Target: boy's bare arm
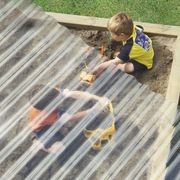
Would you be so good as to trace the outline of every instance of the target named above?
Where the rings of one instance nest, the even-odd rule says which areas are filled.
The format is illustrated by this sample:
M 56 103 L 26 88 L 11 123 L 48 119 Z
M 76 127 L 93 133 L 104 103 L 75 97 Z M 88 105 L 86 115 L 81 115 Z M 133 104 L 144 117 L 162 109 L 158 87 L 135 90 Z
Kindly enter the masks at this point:
M 65 92 L 66 97 L 71 97 L 77 99 L 82 98 L 80 99 L 85 99 L 89 100 L 92 99 L 90 100 L 103 101 L 108 101 L 108 99 L 104 97 L 96 96 L 98 95 L 90 94 L 89 92 L 77 91 L 68 91 L 67 93 Z
M 66 127 L 70 127 L 75 123 L 83 118 L 90 113 L 95 111 L 99 111 L 99 112 L 103 110 L 98 108 L 97 109 L 96 105 L 88 109 L 78 112 L 73 115 L 69 115 L 71 116 L 68 120 L 68 121 L 65 125 Z
M 104 68 L 108 68 L 110 65 L 115 64 L 116 65 L 120 63 L 121 62 L 119 58 L 115 57 L 117 58 L 101 63 L 101 64 L 97 66 L 103 66 Z
M 110 66 L 112 65 L 116 65 L 124 63 L 122 60 L 117 57 L 116 58 L 102 63 L 96 66 L 91 73 L 94 74 L 98 74 L 96 73 L 101 72 L 106 69 Z
M 116 65 L 124 63 L 125 62 L 121 60 L 121 59 L 117 57 L 112 60 L 115 65 L 116 63 Z
M 69 118 L 69 123 L 71 121 L 75 122 L 78 121 L 84 117 L 89 113 L 92 112 L 93 108 L 92 108 L 82 111 L 75 113 L 77 114 L 72 115 L 70 119 Z M 68 122 L 67 125 L 68 127 Z M 71 127 L 71 124 L 70 125 Z
M 82 98 L 80 99 L 94 100 L 98 102 L 101 107 L 106 108 L 103 110 L 107 110 L 108 109 L 108 105 L 109 105 L 111 101 L 106 97 L 101 97 L 93 94 L 87 93 L 89 92 L 77 91 L 69 91 L 69 94 L 65 97 L 71 97 L 77 99 Z

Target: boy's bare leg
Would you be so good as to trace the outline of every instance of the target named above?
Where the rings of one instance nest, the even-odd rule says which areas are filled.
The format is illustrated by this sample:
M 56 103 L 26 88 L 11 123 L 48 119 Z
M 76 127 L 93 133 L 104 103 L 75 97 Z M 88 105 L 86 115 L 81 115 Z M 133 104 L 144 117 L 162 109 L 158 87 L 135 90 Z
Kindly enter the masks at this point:
M 48 152 L 51 153 L 56 153 L 60 150 L 64 150 L 65 149 L 64 145 L 60 142 L 55 142 L 49 149 L 48 147 Z
M 131 73 L 134 72 L 134 65 L 131 63 L 125 63 L 123 64 L 118 64 L 117 67 L 122 71 L 127 73 Z
M 44 146 L 39 140 L 35 139 L 33 140 L 33 144 L 36 144 L 36 147 L 40 150 L 44 150 L 42 151 L 48 152 L 48 148 L 47 150 Z
M 59 151 L 59 150 L 63 148 L 63 151 L 65 149 L 64 145 L 60 142 L 55 142 L 50 148 L 46 149 L 44 146 L 39 140 L 35 139 L 33 141 L 34 145 L 35 143 L 36 145 L 39 150 L 43 150 L 45 152 L 51 153 L 55 153 Z

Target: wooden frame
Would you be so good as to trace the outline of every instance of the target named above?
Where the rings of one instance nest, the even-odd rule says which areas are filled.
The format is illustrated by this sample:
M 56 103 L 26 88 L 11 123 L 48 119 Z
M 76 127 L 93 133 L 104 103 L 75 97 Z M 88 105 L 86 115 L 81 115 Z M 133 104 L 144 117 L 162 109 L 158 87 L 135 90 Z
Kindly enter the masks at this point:
M 55 19 L 60 23 L 66 26 L 71 27 L 81 28 L 90 29 L 107 30 L 107 23 L 108 19 L 107 18 L 103 18 L 84 16 L 74 15 L 58 13 L 46 12 L 47 14 L 51 16 Z M 142 25 L 147 33 L 158 34 L 163 35 L 177 37 L 179 34 L 180 36 L 180 27 L 176 26 L 165 25 L 148 23 L 140 22 L 135 22 L 135 24 L 137 24 Z
M 138 24 L 143 26 L 144 28 L 146 33 L 147 33 L 166 36 L 172 37 L 176 37 L 177 38 L 176 43 L 172 66 L 169 78 L 167 91 L 166 94 L 166 99 L 170 100 L 176 104 L 178 104 L 180 92 L 180 51 L 179 53 L 180 47 L 180 27 L 167 25 L 155 24 L 140 22 L 135 22 L 135 24 Z M 46 13 L 51 16 L 55 19 L 60 23 L 68 27 L 73 27 L 86 29 L 107 30 L 106 26 L 107 24 L 108 19 L 104 18 L 91 17 L 87 16 L 82 16 L 65 14 L 48 12 Z

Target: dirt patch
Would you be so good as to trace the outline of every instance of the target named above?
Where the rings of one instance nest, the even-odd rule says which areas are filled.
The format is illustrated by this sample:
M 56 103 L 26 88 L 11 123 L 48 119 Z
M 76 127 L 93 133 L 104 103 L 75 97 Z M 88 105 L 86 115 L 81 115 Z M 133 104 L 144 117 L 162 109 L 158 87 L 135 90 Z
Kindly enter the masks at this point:
M 155 53 L 154 60 L 154 65 L 152 69 L 141 73 L 137 73 L 131 74 L 135 76 L 140 83 L 148 85 L 151 90 L 155 92 L 159 93 L 165 96 L 168 83 L 169 76 L 173 59 L 173 51 L 175 43 L 176 38 L 172 38 L 160 36 L 150 36 L 152 40 Z M 80 36 L 88 45 L 94 47 L 99 50 L 102 55 L 107 56 L 107 60 L 115 57 L 115 53 L 119 51 L 122 46 L 123 45 L 119 42 L 112 41 L 110 38 L 109 32 L 107 31 L 87 30 L 71 29 L 71 32 L 75 34 Z M 103 55 L 102 53 L 103 50 Z

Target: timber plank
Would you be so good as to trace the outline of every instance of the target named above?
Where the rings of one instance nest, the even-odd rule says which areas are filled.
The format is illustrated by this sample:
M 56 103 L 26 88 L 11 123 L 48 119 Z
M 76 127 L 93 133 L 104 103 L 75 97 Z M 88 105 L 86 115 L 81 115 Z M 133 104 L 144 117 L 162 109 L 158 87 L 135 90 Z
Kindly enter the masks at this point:
M 172 65 L 169 79 L 168 84 L 168 86 L 166 94 L 166 99 L 170 100 L 176 103 L 177 104 L 178 104 L 180 92 L 180 50 L 179 52 L 180 48 L 180 36 L 178 36 L 176 42 L 175 51 Z
M 60 23 L 66 26 L 70 27 L 83 28 L 88 29 L 107 30 L 107 24 L 108 18 L 100 18 L 96 17 L 84 16 L 75 15 L 58 13 L 46 12 L 46 13 L 54 18 Z M 160 24 L 156 24 L 140 22 L 133 22 L 136 24 L 142 25 L 144 28 L 146 33 L 157 34 L 161 35 L 177 37 L 179 34 L 180 36 L 180 27 L 178 26 L 164 25 Z

